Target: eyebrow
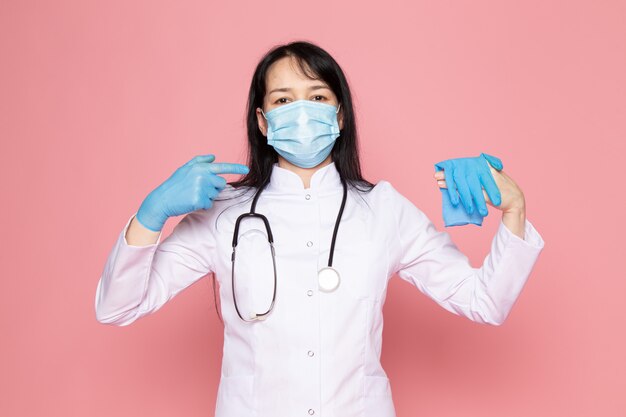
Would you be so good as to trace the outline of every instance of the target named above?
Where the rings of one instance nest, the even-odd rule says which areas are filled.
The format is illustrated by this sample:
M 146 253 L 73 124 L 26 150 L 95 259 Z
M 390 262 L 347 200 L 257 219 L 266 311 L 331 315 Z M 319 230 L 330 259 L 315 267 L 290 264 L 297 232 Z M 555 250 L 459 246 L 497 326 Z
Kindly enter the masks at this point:
M 272 90 L 267 94 L 271 94 L 275 92 L 287 92 L 292 90 L 293 89 L 288 87 L 285 87 L 281 88 L 277 88 Z M 309 90 L 328 89 L 330 90 L 330 88 L 324 85 L 314 85 L 310 87 L 309 86 Z

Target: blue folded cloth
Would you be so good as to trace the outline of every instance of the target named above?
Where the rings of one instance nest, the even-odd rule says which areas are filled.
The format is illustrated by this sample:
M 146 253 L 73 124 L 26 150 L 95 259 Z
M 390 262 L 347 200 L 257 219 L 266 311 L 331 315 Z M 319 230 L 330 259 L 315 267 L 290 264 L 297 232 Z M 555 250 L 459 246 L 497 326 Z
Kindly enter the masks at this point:
M 445 227 L 458 226 L 469 224 L 475 224 L 482 227 L 483 217 L 477 210 L 474 210 L 472 214 L 467 213 L 462 204 L 458 204 L 456 207 L 452 205 L 449 194 L 445 188 L 440 188 L 442 195 L 442 211 Z

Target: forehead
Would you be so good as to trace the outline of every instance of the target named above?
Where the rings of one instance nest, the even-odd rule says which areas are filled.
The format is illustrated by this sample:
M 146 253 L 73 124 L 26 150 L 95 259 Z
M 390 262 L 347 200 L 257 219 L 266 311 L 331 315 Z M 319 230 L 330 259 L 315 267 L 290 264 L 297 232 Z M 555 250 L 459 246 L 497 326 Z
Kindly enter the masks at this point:
M 272 64 L 268 69 L 266 76 L 266 84 L 267 92 L 274 88 L 289 87 L 305 84 L 327 84 L 315 76 L 315 79 L 311 79 L 303 71 L 306 69 L 301 69 L 295 57 L 283 57 Z M 309 70 L 309 75 L 314 75 Z M 304 61 L 302 64 L 307 65 Z

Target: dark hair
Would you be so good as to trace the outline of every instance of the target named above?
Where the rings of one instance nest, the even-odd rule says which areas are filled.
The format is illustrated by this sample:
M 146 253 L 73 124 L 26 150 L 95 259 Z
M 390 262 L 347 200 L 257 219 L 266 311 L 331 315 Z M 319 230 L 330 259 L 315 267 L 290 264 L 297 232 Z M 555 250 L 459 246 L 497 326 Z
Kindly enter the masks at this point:
M 251 83 L 247 102 L 246 117 L 248 144 L 247 163 L 249 172 L 236 181 L 227 183 L 236 189 L 241 188 L 244 193 L 251 188 L 259 188 L 269 181 L 274 163 L 278 161 L 278 154 L 259 129 L 255 109 L 262 107 L 266 91 L 266 77 L 269 67 L 278 60 L 285 57 L 293 57 L 304 75 L 311 79 L 320 79 L 327 83 L 336 96 L 343 110 L 343 127 L 331 151 L 331 157 L 339 174 L 348 187 L 364 192 L 372 191 L 374 184 L 362 178 L 357 141 L 358 137 L 351 93 L 345 75 L 340 67 L 330 54 L 315 44 L 304 41 L 295 41 L 290 43 L 273 47 L 262 57 L 255 70 Z M 237 196 L 221 198 L 218 196 L 215 200 L 227 200 Z M 213 274 L 213 288 L 215 297 L 215 278 Z

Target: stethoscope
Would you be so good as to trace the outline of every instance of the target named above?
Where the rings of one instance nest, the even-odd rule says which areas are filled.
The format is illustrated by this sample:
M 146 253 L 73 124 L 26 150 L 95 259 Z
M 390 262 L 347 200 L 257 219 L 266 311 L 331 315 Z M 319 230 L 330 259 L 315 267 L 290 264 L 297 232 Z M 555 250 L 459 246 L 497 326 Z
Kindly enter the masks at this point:
M 257 190 L 251 206 L 250 212 L 241 214 L 236 220 L 233 237 L 233 250 L 231 258 L 232 266 L 232 289 L 234 305 L 238 315 L 243 321 L 250 322 L 257 320 L 264 320 L 274 307 L 276 295 L 277 279 L 275 256 L 275 252 L 273 244 L 273 237 L 269 222 L 264 215 L 255 212 L 256 204 L 261 193 L 267 184 L 267 182 Z M 238 241 L 238 232 L 241 219 L 255 217 L 261 219 L 265 226 L 271 251 L 274 275 L 274 287 L 272 299 L 269 309 L 263 313 L 253 313 L 249 320 L 245 319 L 238 308 L 235 292 L 235 254 Z M 343 188 L 343 196 L 341 205 L 335 223 L 331 244 L 328 266 L 321 268 L 318 272 L 318 280 L 319 290 L 326 292 L 332 292 L 339 286 L 340 280 L 340 274 L 332 265 L 335 243 L 339 225 L 345 205 L 347 197 L 347 187 L 344 179 L 340 178 Z

